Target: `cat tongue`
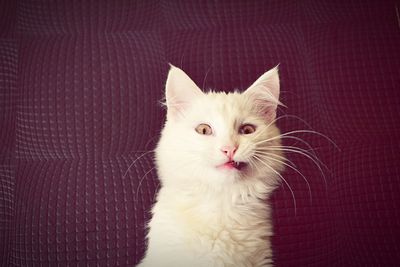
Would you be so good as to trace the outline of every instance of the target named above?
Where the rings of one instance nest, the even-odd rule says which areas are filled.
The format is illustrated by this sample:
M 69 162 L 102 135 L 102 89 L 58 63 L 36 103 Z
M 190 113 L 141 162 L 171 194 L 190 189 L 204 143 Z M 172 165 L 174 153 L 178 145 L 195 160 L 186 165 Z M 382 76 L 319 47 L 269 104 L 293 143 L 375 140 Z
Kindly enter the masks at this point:
M 239 170 L 246 164 L 242 162 L 230 161 L 223 164 L 224 169 L 225 168 L 230 169 L 235 169 Z
M 236 168 L 236 163 L 233 161 L 229 161 L 231 162 L 226 162 L 224 165 L 224 167 L 231 169 L 232 168 Z

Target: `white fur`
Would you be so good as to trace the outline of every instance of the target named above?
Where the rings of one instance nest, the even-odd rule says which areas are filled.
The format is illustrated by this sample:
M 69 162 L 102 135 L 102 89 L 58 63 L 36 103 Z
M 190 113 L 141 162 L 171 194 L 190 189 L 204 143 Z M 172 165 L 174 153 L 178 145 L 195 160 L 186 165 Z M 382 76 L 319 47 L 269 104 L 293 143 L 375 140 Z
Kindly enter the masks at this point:
M 280 134 L 273 121 L 276 115 L 276 107 L 279 103 L 279 79 L 277 69 L 273 69 L 263 75 L 243 93 L 203 93 L 183 71 L 171 65 L 166 86 L 167 119 L 156 152 L 156 161 L 161 187 L 152 211 L 153 216 L 149 224 L 148 247 L 145 257 L 139 267 L 251 267 L 272 265 L 272 252 L 269 238 L 273 234 L 270 218 L 270 209 L 266 201 L 279 180 L 278 174 L 283 168 L 282 164 L 262 158 L 265 163 L 254 160 L 257 149 L 280 145 L 279 138 L 269 142 L 261 142 Z M 234 157 L 235 161 L 252 162 L 244 171 L 216 168 L 228 160 L 220 148 L 226 145 L 237 145 L 238 149 Z M 255 133 L 246 135 L 239 134 L 238 129 L 244 122 L 257 126 Z M 213 135 L 201 135 L 194 130 L 201 123 L 209 124 L 213 131 Z M 272 152 L 282 159 L 283 155 L 276 151 Z

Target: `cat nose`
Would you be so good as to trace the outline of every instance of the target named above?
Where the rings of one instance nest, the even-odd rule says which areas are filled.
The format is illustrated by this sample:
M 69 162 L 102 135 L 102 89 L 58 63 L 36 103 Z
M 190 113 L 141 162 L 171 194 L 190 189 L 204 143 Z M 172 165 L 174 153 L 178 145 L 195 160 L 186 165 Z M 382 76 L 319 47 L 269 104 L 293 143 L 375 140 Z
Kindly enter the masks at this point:
M 233 157 L 237 149 L 237 146 L 225 146 L 221 148 L 221 151 L 231 160 Z

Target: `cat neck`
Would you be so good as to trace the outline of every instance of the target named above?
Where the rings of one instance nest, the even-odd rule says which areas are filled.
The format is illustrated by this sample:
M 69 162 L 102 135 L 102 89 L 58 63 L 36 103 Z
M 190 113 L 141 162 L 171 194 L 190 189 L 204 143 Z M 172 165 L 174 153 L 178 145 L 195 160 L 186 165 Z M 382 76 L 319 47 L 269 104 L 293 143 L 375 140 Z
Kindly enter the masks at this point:
M 237 181 L 231 183 L 216 185 L 209 185 L 199 182 L 195 184 L 192 183 L 188 184 L 183 183 L 177 184 L 163 184 L 160 190 L 160 194 L 162 192 L 172 198 L 172 196 L 178 200 L 182 200 L 194 202 L 201 202 L 203 201 L 214 202 L 214 204 L 223 203 L 232 203 L 232 204 L 253 202 L 256 201 L 264 201 L 276 187 L 273 185 L 267 185 L 264 181 L 255 179 L 256 180 Z
M 233 187 L 227 188 L 223 191 L 210 190 L 206 188 L 199 188 L 183 191 L 175 187 L 162 187 L 159 192 L 155 209 L 166 210 L 171 214 L 175 214 L 175 216 L 183 216 L 186 218 L 193 218 L 205 224 L 215 224 L 222 223 L 226 225 L 233 221 L 239 221 L 243 218 L 246 218 L 253 222 L 257 222 L 263 218 L 267 218 L 269 213 L 269 206 L 265 199 L 268 195 L 266 192 L 261 199 L 254 194 Z

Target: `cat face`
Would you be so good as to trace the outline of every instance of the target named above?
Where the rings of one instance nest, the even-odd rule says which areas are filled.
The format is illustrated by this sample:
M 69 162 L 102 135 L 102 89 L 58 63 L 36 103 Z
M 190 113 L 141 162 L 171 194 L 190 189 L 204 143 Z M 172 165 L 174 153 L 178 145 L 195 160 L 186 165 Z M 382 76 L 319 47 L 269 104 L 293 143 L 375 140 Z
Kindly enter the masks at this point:
M 279 79 L 276 67 L 263 75 L 243 93 L 236 92 L 232 93 L 216 92 L 203 93 L 196 85 L 183 71 L 178 68 L 171 66 L 166 85 L 167 120 L 156 151 L 156 157 L 160 179 L 164 184 L 187 185 L 195 183 L 202 183 L 210 185 L 226 185 L 230 183 L 238 183 L 256 179 L 271 179 L 272 184 L 282 167 L 278 160 L 282 161 L 283 155 L 278 151 L 268 149 L 280 145 L 279 131 L 274 122 L 279 95 Z M 268 160 L 272 157 L 277 160 Z

